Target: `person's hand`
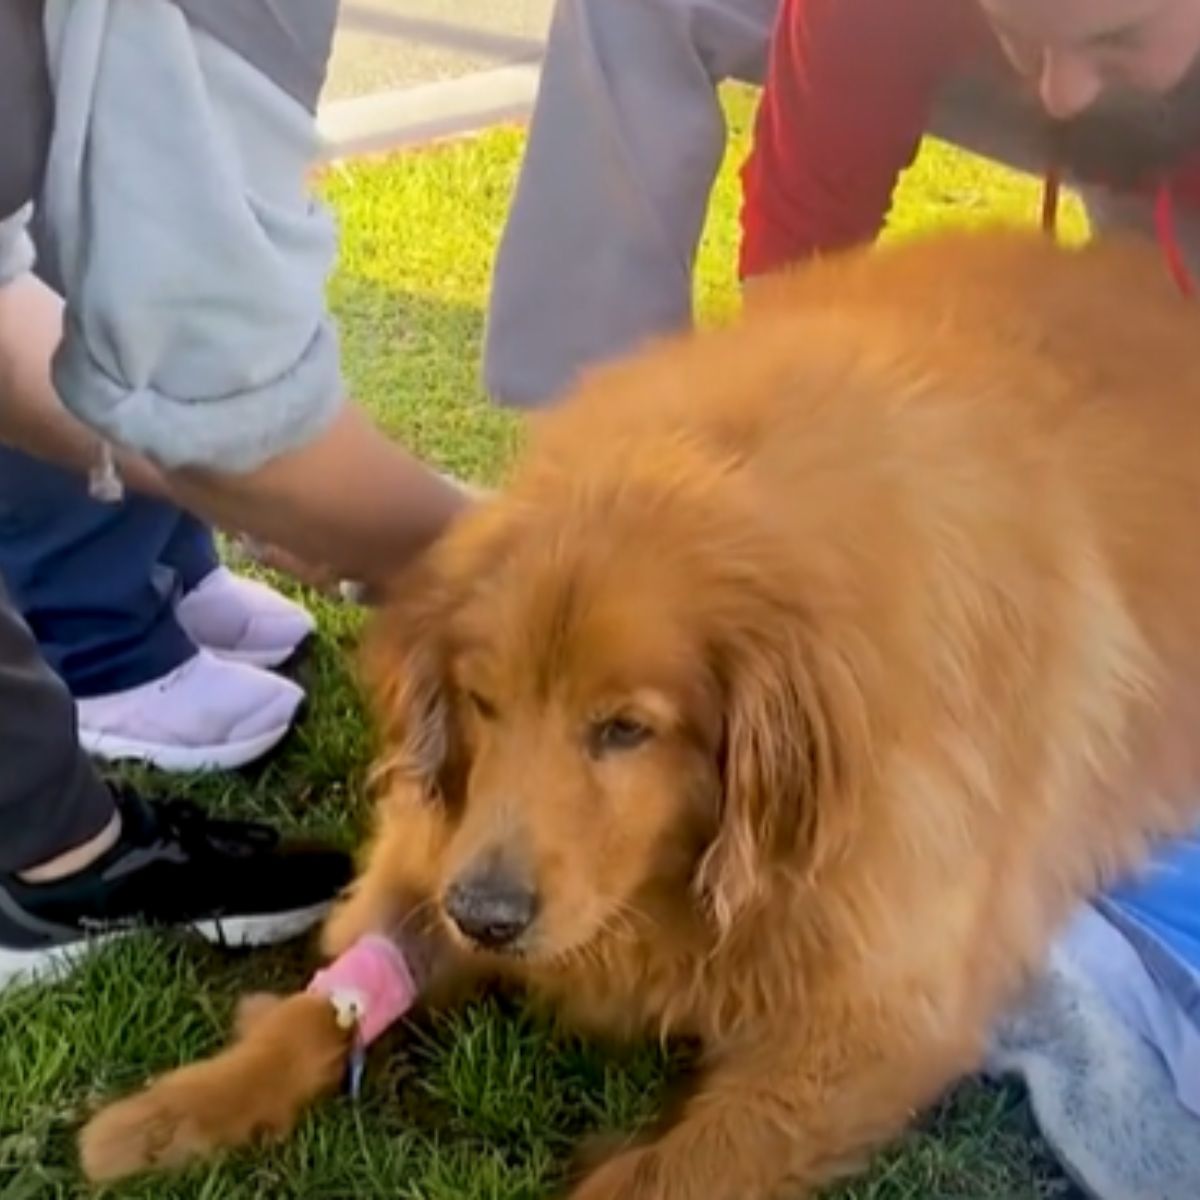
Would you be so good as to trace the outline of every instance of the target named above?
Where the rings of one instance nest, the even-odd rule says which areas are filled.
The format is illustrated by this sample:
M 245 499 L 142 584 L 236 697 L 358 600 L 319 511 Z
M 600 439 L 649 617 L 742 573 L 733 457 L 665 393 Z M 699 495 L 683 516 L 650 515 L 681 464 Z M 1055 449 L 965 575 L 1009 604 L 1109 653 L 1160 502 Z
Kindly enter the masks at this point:
M 233 538 L 233 553 L 254 566 L 265 567 L 278 572 L 330 598 L 350 603 L 369 605 L 375 602 L 375 595 L 367 584 L 340 577 L 335 569 L 327 565 L 310 562 L 279 546 L 260 543 L 246 535 Z
M 440 475 L 378 429 L 352 403 L 343 404 L 332 424 L 312 442 L 281 454 L 246 473 L 221 472 L 210 468 L 186 467 L 164 473 L 179 505 L 197 513 L 218 528 L 253 538 L 255 547 L 270 548 L 278 565 L 305 580 L 323 584 L 334 571 L 337 579 L 360 580 L 380 591 L 439 538 L 452 521 L 475 502 L 470 493 Z
M 254 564 L 278 571 L 315 590 L 330 594 L 335 594 L 341 581 L 336 571 L 328 565 L 308 561 L 279 546 L 261 543 L 249 537 L 242 536 L 235 539 L 236 551 Z
M 377 599 L 376 590 L 364 582 L 341 577 L 333 567 L 307 560 L 278 545 L 260 542 L 246 534 L 237 538 L 235 543 L 239 551 L 255 564 L 278 571 L 319 592 L 346 602 L 370 605 Z M 492 494 L 488 489 L 446 478 L 476 502 L 488 499 Z

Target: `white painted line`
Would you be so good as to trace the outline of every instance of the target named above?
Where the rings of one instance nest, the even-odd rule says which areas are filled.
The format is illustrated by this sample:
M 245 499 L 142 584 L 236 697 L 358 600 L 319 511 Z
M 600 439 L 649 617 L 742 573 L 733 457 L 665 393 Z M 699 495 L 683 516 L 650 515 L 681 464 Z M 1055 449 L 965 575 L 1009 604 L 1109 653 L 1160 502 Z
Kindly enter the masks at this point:
M 442 81 L 376 93 L 363 97 L 331 102 L 318 111 L 318 130 L 325 144 L 321 157 L 327 160 L 399 147 L 479 130 L 490 125 L 526 117 L 532 108 L 540 74 L 540 61 L 527 61 Z

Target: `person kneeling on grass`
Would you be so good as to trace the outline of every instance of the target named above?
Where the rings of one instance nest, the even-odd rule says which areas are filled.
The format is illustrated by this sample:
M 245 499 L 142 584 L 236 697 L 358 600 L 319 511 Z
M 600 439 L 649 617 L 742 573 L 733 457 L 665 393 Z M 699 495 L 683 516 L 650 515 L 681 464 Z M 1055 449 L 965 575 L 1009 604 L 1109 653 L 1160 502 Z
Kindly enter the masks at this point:
M 95 496 L 118 505 L 128 491 L 158 496 L 211 522 L 369 583 L 383 566 L 394 571 L 427 545 L 468 501 L 463 493 L 377 431 L 344 395 L 335 335 L 323 299 L 336 241 L 327 215 L 306 195 L 305 178 L 316 148 L 314 108 L 325 73 L 337 9 L 335 0 L 213 5 L 197 0 L 15 0 L 0 6 L 0 442 L 91 478 Z M 101 781 L 80 747 L 75 705 L 0 584 L 0 987 L 64 959 L 90 935 L 146 925 L 187 926 L 232 942 L 264 943 L 302 932 L 350 877 L 350 859 L 333 849 L 283 841 L 267 826 L 212 819 L 194 808 L 115 790 Z M 63 292 L 61 299 L 31 273 L 36 254 Z
M 1064 181 L 1079 187 L 1093 230 L 1160 230 L 1174 265 L 1200 270 L 1200 0 L 700 0 L 556 0 L 543 73 L 515 192 L 498 250 L 487 312 L 483 381 L 498 403 L 531 409 L 552 403 L 587 368 L 691 324 L 694 264 L 713 186 L 726 146 L 726 124 L 716 88 L 726 78 L 765 86 L 743 179 L 741 276 L 745 281 L 798 260 L 873 240 L 886 222 L 897 182 L 928 132 L 1009 165 L 1041 174 L 1057 163 Z

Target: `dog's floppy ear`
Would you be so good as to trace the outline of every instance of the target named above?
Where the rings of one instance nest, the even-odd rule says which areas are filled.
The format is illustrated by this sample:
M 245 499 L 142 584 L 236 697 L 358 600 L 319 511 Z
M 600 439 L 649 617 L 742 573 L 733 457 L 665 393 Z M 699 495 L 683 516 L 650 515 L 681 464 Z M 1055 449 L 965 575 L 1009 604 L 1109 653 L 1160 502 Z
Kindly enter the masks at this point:
M 747 629 L 718 649 L 716 662 L 724 699 L 724 732 L 720 766 L 722 791 L 718 833 L 701 863 L 696 884 L 720 931 L 728 931 L 735 919 L 763 893 L 772 864 L 784 864 L 813 875 L 841 853 L 854 833 L 859 809 L 858 794 L 871 750 L 865 704 L 851 665 L 830 648 L 811 643 L 793 628 L 779 637 L 766 632 L 778 623 L 768 621 L 755 630 Z
M 389 781 L 413 783 L 431 800 L 450 802 L 456 789 L 456 765 L 461 755 L 450 689 L 446 622 L 456 602 L 455 590 L 432 563 L 422 563 L 404 579 L 391 601 L 371 619 L 360 652 L 360 671 L 380 743 L 374 770 L 375 781 L 385 789 Z
M 469 764 L 451 689 L 449 627 L 452 618 L 469 594 L 472 584 L 499 566 L 513 544 L 519 530 L 514 506 L 492 497 L 471 510 L 389 588 L 389 598 L 369 625 L 360 654 L 360 675 L 365 686 L 381 745 L 374 769 L 375 782 L 386 790 L 389 780 L 416 785 L 428 799 L 455 807 L 461 799 Z

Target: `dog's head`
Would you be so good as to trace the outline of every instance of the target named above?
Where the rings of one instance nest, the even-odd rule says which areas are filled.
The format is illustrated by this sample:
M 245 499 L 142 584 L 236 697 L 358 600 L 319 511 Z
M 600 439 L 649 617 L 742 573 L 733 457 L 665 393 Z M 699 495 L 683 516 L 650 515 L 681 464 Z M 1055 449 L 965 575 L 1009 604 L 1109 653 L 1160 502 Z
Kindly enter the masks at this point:
M 803 601 L 773 539 L 737 486 L 736 471 L 711 467 L 683 453 L 640 478 L 631 463 L 621 484 L 607 490 L 561 479 L 538 482 L 465 518 L 406 583 L 372 632 L 366 661 L 384 741 L 381 769 L 444 807 L 451 830 L 437 900 L 452 932 L 476 947 L 544 961 L 569 954 L 643 913 L 683 905 L 718 937 L 763 893 L 776 869 L 817 870 L 843 847 L 855 823 L 856 773 L 866 754 L 866 717 L 856 680 Z

